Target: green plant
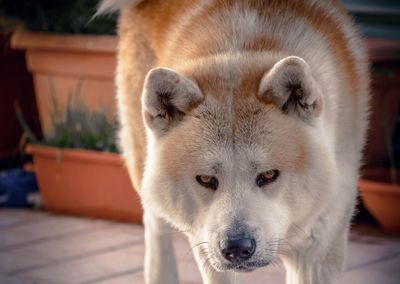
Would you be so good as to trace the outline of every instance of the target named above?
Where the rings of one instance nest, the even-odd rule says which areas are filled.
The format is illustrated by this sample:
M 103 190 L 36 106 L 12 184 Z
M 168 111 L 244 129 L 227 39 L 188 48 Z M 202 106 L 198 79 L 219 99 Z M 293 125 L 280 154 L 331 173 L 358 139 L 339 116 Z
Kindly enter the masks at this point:
M 27 29 L 33 31 L 42 31 L 58 33 L 70 33 L 75 34 L 79 33 L 88 34 L 115 34 L 115 19 L 109 16 L 100 16 L 92 18 L 96 11 L 99 0 L 2 0 L 0 3 L 0 17 L 22 21 Z
M 103 108 L 98 111 L 93 111 L 89 109 L 82 100 L 81 89 L 81 84 L 78 84 L 75 92 L 69 95 L 65 106 L 61 105 L 54 91 L 52 82 L 50 80 L 50 87 L 52 91 L 51 101 L 52 111 L 51 115 L 52 127 L 42 140 L 38 140 L 32 133 L 23 116 L 20 109 L 16 105 L 16 114 L 22 128 L 29 141 L 34 144 L 41 144 L 63 148 L 79 148 L 91 150 L 102 151 L 117 152 L 115 137 L 116 124 L 115 120 L 110 121 L 107 109 Z

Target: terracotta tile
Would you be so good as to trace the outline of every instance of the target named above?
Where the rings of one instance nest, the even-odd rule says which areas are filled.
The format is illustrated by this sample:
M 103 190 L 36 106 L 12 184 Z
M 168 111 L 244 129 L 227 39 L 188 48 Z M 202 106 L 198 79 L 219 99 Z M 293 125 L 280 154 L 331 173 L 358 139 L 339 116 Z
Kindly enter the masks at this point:
M 72 217 L 55 217 L 42 222 L 35 222 L 27 224 L 23 226 L 12 227 L 7 229 L 1 230 L 0 237 L 0 251 L 4 251 L 16 246 L 20 246 L 34 242 L 43 241 L 55 238 L 59 238 L 68 235 L 91 231 L 99 228 L 103 228 L 110 225 L 110 223 L 105 221 L 97 220 L 80 219 Z
M 142 267 L 144 254 L 143 233 L 143 227 L 129 224 L 55 216 L 49 214 L 23 211 L 7 210 L 0 210 L 0 222 L 7 227 L 0 228 L 0 271 L 14 271 L 16 275 L 0 276 L 0 283 L 23 284 L 29 283 L 54 284 L 60 283 L 144 284 Z M 398 267 L 400 267 L 400 238 L 387 238 L 383 233 L 363 234 L 357 235 L 353 234 L 349 245 L 348 268 L 342 283 L 361 284 L 389 284 L 400 283 L 400 277 Z M 201 284 L 201 277 L 190 248 L 185 236 L 179 233 L 174 233 L 174 245 L 177 257 L 181 283 L 186 284 Z M 284 270 L 282 266 L 273 266 L 261 269 L 249 274 L 237 274 L 238 282 L 256 284 L 267 283 L 284 284 Z M 25 268 L 19 272 L 15 270 Z
M 0 209 L 0 231 L 8 228 L 13 226 L 30 224 L 28 223 L 31 222 L 36 222 L 41 220 L 45 220 L 49 218 L 48 214 L 42 211 L 33 211 L 36 213 L 32 214 L 32 210 L 27 210 L 5 209 Z
M 21 219 L 25 220 L 39 217 L 48 216 L 50 215 L 46 211 L 33 209 L 16 209 L 4 208 L 0 208 L 0 216 L 4 216 L 14 218 Z
M 5 284 L 32 284 L 36 283 L 32 280 L 21 279 L 16 277 L 12 277 L 1 275 L 0 276 L 0 283 Z M 40 283 L 43 284 L 45 283 Z
M 353 226 L 353 230 L 350 235 L 350 240 L 351 242 L 367 244 L 376 245 L 383 245 L 388 247 L 392 247 L 395 250 L 400 251 L 400 245 L 399 247 L 400 239 L 400 235 L 396 234 L 391 234 L 384 231 L 379 227 L 361 223 Z
M 17 269 L 17 270 L 26 267 L 36 265 L 43 265 L 51 260 L 39 255 L 38 256 L 32 255 L 23 251 L 19 251 L 17 252 L 0 252 L 0 273 L 4 273 L 4 274 Z
M 0 252 L 0 271 L 5 272 L 15 272 L 22 270 L 53 263 L 55 261 L 66 261 L 75 258 L 84 257 L 88 255 L 104 253 L 108 250 L 112 250 L 116 248 L 122 248 L 143 242 L 142 229 L 134 225 L 129 225 L 133 228 L 127 228 L 120 226 L 111 226 L 81 235 L 73 235 L 69 237 L 60 239 L 52 239 L 48 241 L 30 245 L 4 252 Z
M 18 276 L 40 281 L 46 281 L 56 283 L 75 283 L 88 282 L 94 279 L 99 279 L 108 275 L 113 274 L 142 266 L 142 262 L 144 251 L 143 246 L 139 245 L 123 249 L 108 252 L 101 254 L 66 262 L 57 263 L 38 269 L 19 274 Z
M 350 242 L 348 249 L 348 253 L 346 269 L 351 269 L 356 267 L 361 266 L 366 264 L 392 255 L 398 251 L 399 245 L 394 251 L 392 247 L 381 245 L 376 245 L 360 243 Z
M 396 284 L 400 283 L 400 256 L 396 257 L 385 260 L 357 269 L 352 270 L 345 273 L 342 283 L 361 284 Z
M 94 282 L 97 284 L 144 284 L 144 276 L 143 272 L 139 272 L 135 273 L 127 274 L 111 278 L 112 279 L 107 279 L 100 281 Z

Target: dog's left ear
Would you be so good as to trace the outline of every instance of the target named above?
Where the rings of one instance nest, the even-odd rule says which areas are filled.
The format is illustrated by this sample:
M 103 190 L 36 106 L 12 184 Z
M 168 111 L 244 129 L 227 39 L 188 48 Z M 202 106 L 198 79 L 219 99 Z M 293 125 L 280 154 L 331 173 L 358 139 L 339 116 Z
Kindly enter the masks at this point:
M 144 119 L 147 126 L 159 136 L 167 132 L 180 122 L 181 122 L 187 113 L 202 102 L 204 98 L 203 94 L 196 83 L 190 79 L 178 73 L 171 69 L 165 68 L 154 68 L 148 73 L 145 80 L 142 96 L 142 104 Z
M 273 103 L 279 107 L 285 114 L 296 115 L 305 121 L 309 121 L 320 114 L 322 109 L 322 101 L 320 89 L 312 74 L 309 66 L 302 58 L 294 56 L 289 56 L 279 61 L 273 66 L 271 70 L 264 75 L 261 81 L 259 89 L 259 97 L 264 101 L 268 103 Z

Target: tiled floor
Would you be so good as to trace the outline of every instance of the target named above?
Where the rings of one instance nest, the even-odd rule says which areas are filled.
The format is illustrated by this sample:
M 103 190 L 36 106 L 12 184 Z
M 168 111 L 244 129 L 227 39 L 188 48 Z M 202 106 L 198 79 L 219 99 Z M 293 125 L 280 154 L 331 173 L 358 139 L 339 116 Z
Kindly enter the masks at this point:
M 104 284 L 143 283 L 143 256 L 144 252 L 143 235 L 143 227 L 136 225 L 53 215 L 44 212 L 1 209 L 0 214 L 0 284 L 11 284 L 40 283 L 46 284 L 71 283 L 99 283 Z M 346 284 L 400 284 L 400 237 L 386 237 L 375 229 L 360 226 L 352 233 L 349 249 L 348 265 L 342 282 Z M 181 235 L 176 234 L 175 240 L 181 283 L 201 283 L 200 276 L 191 254 L 189 246 Z M 276 266 L 262 269 L 250 274 L 238 274 L 238 283 L 250 283 L 254 284 L 269 283 L 275 284 L 284 283 L 283 267 Z

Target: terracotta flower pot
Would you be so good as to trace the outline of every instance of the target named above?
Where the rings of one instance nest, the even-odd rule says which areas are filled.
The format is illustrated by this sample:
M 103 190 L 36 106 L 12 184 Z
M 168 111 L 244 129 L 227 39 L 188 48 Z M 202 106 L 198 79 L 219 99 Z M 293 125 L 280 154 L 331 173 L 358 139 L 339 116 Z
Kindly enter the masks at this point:
M 121 157 L 117 154 L 76 149 L 61 149 L 53 147 L 34 145 L 29 145 L 28 150 L 34 157 L 34 170 L 37 176 L 40 192 L 46 208 L 50 211 L 62 213 L 66 213 L 98 218 L 105 218 L 128 221 L 141 222 L 142 218 L 142 209 L 139 198 L 133 188 Z
M 379 169 L 375 170 L 370 170 L 365 173 L 359 184 L 362 199 L 364 204 L 368 210 L 377 220 L 385 230 L 393 232 L 400 232 L 400 184 L 394 184 L 390 183 L 389 170 L 383 169 Z M 396 177 L 400 178 L 399 173 Z
M 47 133 L 51 126 L 52 96 L 56 96 L 61 106 L 66 104 L 68 96 L 75 93 L 79 85 L 81 89 L 82 99 L 89 109 L 96 110 L 102 107 L 111 106 L 110 112 L 111 116 L 115 111 L 114 107 L 115 95 L 114 76 L 115 72 L 117 39 L 113 36 L 77 35 L 63 35 L 18 31 L 13 33 L 11 44 L 13 48 L 26 50 L 27 69 L 33 74 L 36 97 L 43 132 Z

